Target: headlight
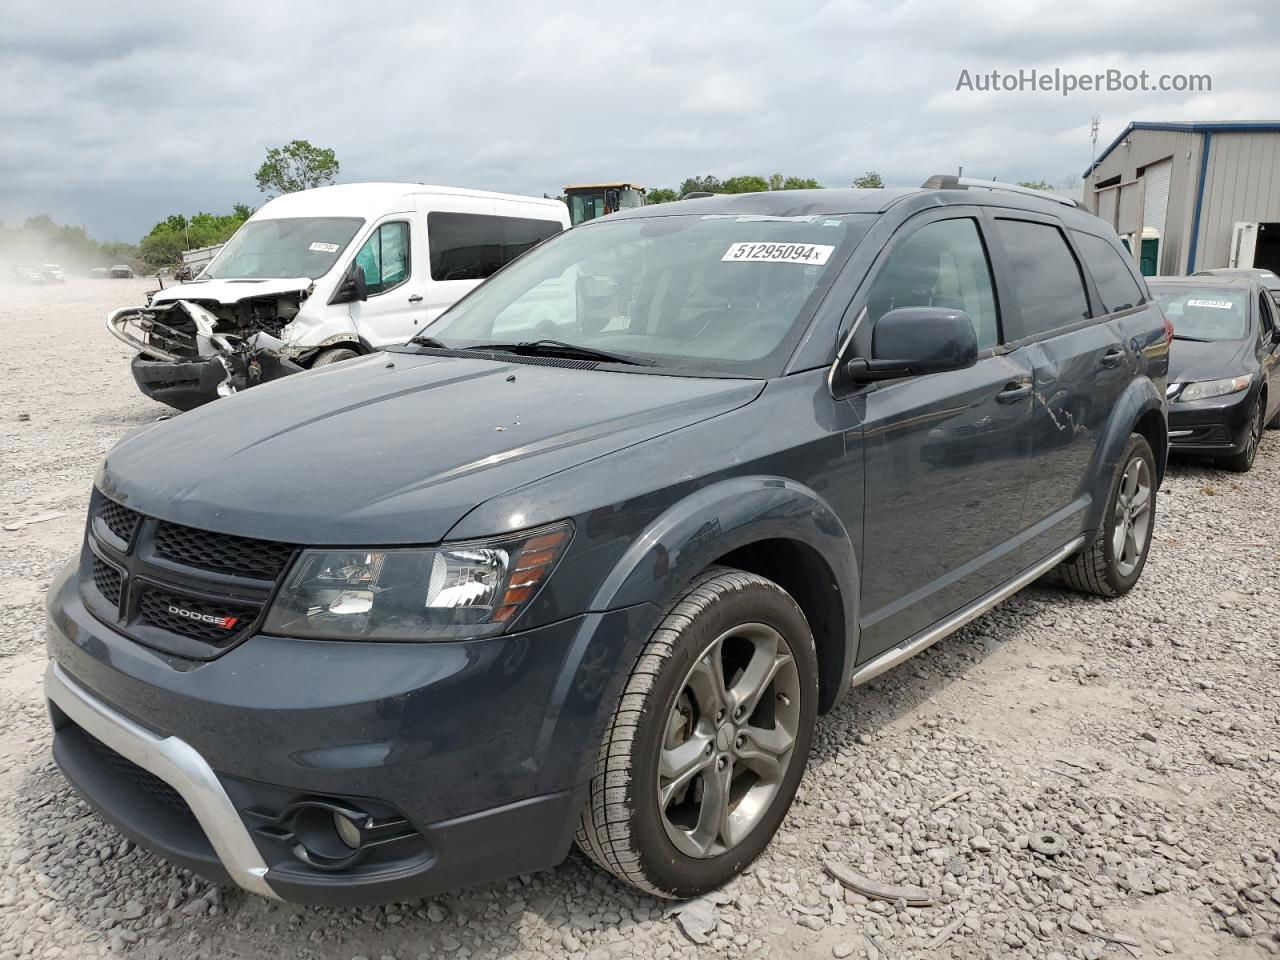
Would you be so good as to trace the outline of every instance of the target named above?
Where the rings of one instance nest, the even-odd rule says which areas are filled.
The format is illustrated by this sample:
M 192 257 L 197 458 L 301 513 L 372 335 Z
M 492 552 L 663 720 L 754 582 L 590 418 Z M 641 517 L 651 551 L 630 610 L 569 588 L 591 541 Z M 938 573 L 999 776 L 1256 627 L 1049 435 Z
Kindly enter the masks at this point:
M 567 545 L 572 528 L 566 522 L 508 538 L 442 545 L 431 549 L 345 549 L 304 551 L 291 569 L 267 616 L 262 632 L 292 637 L 365 640 L 407 640 L 469 638 L 500 633 L 531 601 Z
M 1233 378 L 1207 381 L 1192 382 L 1185 385 L 1175 398 L 1175 402 L 1187 402 L 1212 398 L 1227 395 L 1247 389 L 1252 381 L 1251 376 L 1247 375 Z

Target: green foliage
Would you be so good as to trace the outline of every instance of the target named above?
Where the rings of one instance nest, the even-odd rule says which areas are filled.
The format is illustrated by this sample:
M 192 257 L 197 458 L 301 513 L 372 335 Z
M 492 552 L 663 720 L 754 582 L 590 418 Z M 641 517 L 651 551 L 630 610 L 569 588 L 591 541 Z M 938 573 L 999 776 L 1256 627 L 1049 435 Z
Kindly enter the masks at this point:
M 242 204 L 236 204 L 233 213 L 228 215 L 217 215 L 201 212 L 189 218 L 182 215 L 171 215 L 156 225 L 139 244 L 140 257 L 149 265 L 158 266 L 181 263 L 183 250 L 225 243 L 253 212 L 252 208 Z
M 647 192 L 646 197 L 647 203 L 654 204 L 670 202 L 678 200 L 680 195 L 676 190 L 668 188 L 655 188 Z
M 1032 181 L 1019 181 L 1016 185 L 1028 188 L 1040 190 L 1053 190 L 1054 188 L 1052 184 L 1044 180 L 1034 180 Z
M 47 213 L 28 217 L 20 227 L 8 228 L 0 223 L 0 262 L 37 264 L 56 263 L 73 270 L 83 270 L 93 267 L 121 263 L 136 264 L 138 251 L 134 245 L 125 243 L 100 244 L 91 238 L 83 227 L 57 224 Z
M 293 192 L 333 183 L 340 166 L 333 149 L 316 147 L 305 140 L 293 140 L 287 145 L 268 149 L 266 159 L 255 175 L 259 189 L 265 193 L 281 194 Z
M 872 171 L 868 171 L 853 180 L 852 185 L 855 188 L 883 188 L 884 184 L 883 180 L 878 172 Z
M 770 181 L 760 176 L 744 175 L 729 178 L 722 182 L 720 192 L 730 194 L 764 192 L 770 190 Z
M 683 180 L 677 192 L 682 196 L 691 192 L 710 192 L 714 193 L 723 192 L 721 181 L 713 175 L 707 175 L 702 177 L 691 177 Z

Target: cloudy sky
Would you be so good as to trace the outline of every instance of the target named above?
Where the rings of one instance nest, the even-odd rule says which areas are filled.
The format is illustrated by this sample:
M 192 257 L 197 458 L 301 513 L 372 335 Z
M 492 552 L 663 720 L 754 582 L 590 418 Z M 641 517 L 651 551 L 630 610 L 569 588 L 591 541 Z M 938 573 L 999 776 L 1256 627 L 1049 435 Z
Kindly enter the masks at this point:
M 789 173 L 839 187 L 870 168 L 891 185 L 913 185 L 935 172 L 1057 181 L 1084 170 L 1090 160 L 1089 117 L 1102 116 L 1100 147 L 1133 119 L 1280 119 L 1280 26 L 1270 0 L 1237 0 L 1229 6 L 1171 0 L 903 2 L 666 2 L 400 2 L 89 2 L 7 3 L 0 38 L 0 221 L 12 224 L 38 211 L 87 227 L 97 239 L 135 240 L 165 214 L 261 203 L 253 177 L 267 147 L 300 137 L 337 150 L 343 180 L 404 179 L 540 195 L 577 180 L 622 179 L 670 187 L 691 174 Z M 1211 74 L 1211 93 L 981 93 L 955 90 L 960 73 L 1055 68 L 1082 73 L 1110 70 Z

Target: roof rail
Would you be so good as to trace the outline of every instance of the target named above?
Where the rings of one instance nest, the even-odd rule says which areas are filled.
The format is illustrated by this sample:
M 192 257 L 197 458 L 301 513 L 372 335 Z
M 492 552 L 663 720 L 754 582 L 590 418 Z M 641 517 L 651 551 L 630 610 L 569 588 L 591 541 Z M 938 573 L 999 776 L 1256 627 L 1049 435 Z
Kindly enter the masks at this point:
M 1048 191 L 992 180 L 986 180 L 938 174 L 930 177 L 921 186 L 925 189 L 984 189 L 1007 192 L 1037 197 L 1043 199 L 1086 210 L 1080 202 Z

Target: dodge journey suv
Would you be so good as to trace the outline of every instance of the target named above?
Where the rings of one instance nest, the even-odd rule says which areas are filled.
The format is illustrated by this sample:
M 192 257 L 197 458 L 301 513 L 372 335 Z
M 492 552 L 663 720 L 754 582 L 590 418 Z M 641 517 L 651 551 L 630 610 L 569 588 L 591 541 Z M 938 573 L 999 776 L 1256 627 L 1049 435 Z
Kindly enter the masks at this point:
M 85 799 L 139 843 L 202 875 L 292 902 L 355 904 L 402 899 L 556 865 L 575 842 L 597 865 L 652 895 L 688 898 L 728 881 L 762 851 L 785 817 L 804 771 L 817 717 L 849 691 L 937 641 L 1044 574 L 1110 598 L 1132 589 L 1147 560 L 1167 446 L 1165 398 L 1170 329 L 1110 228 L 1072 205 L 1017 189 L 937 177 L 918 190 L 821 190 L 710 197 L 624 211 L 555 236 L 500 270 L 406 345 L 274 382 L 133 433 L 108 454 L 96 479 L 82 551 L 50 588 L 48 693 L 57 763 Z

